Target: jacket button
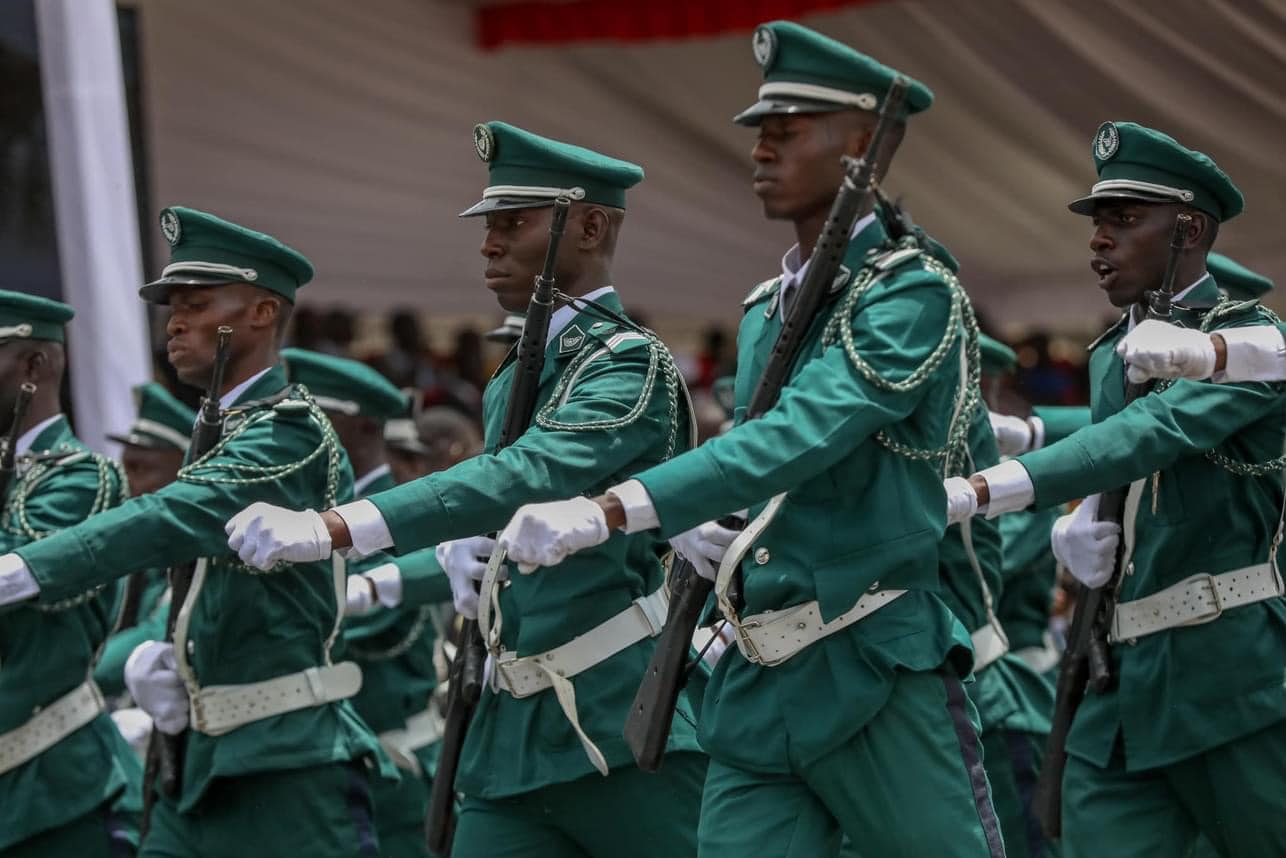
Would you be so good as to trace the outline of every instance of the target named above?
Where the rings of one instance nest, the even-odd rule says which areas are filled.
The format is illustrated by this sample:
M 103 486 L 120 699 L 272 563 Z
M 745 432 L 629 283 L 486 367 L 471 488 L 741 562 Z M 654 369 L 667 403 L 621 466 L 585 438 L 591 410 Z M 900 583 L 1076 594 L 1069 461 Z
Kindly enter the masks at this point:
M 868 588 L 868 592 L 875 593 L 880 589 L 880 584 L 879 580 L 875 580 Z
M 195 644 L 194 640 L 189 639 L 186 644 L 186 651 L 188 656 L 193 656 L 195 652 Z
M 770 561 L 771 555 L 768 549 L 764 547 L 760 547 L 755 552 L 754 558 L 756 563 L 759 565 L 765 565 Z

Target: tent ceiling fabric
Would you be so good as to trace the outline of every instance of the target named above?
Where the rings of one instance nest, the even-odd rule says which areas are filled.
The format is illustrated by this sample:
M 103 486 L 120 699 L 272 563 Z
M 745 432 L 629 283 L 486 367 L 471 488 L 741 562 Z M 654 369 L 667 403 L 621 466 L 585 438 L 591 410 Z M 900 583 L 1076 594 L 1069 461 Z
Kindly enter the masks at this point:
M 218 3 L 133 0 L 140 9 L 153 206 L 180 203 L 205 208 L 279 235 L 313 258 L 319 274 L 304 299 L 376 310 L 409 304 L 439 315 L 492 313 L 495 305 L 480 284 L 480 221 L 456 219 L 486 183 L 470 137 L 473 123 L 497 118 L 642 163 L 648 179 L 632 193 L 616 274 L 629 302 L 659 322 L 669 317 L 728 319 L 752 285 L 775 272 L 793 236 L 785 224 L 763 222 L 748 182 L 752 131 L 731 125 L 730 116 L 752 101 L 759 81 L 746 33 L 668 41 L 515 47 L 484 53 L 475 48 L 472 5 L 448 0 L 222 0 Z M 1269 0 L 1112 0 L 1091 4 L 1020 0 L 960 2 L 882 2 L 805 17 L 809 24 L 925 81 L 938 94 L 934 109 L 914 120 L 887 184 L 922 223 L 955 251 L 978 305 L 1007 322 L 1043 322 L 1080 327 L 1107 309 L 1087 270 L 1089 224 L 1064 208 L 1093 182 L 1089 140 L 1102 119 L 1129 119 L 1155 125 L 1216 158 L 1248 194 L 1247 212 L 1221 232 L 1219 248 L 1286 285 L 1286 160 L 1280 157 L 1286 118 L 1286 8 Z

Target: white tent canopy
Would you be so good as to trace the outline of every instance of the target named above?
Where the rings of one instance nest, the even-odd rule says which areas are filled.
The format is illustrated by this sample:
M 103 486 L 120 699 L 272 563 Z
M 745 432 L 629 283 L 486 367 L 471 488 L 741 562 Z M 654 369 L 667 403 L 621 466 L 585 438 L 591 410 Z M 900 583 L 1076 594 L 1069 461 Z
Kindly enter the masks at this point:
M 763 222 L 748 181 L 752 132 L 732 125 L 729 118 L 752 100 L 759 81 L 746 33 L 673 41 L 505 48 L 488 54 L 475 48 L 472 4 L 426 0 L 220 0 L 132 0 L 139 9 L 153 208 L 178 202 L 207 209 L 279 235 L 311 256 L 319 272 L 305 299 L 375 311 L 408 304 L 438 315 L 492 313 L 495 305 L 480 284 L 480 224 L 454 216 L 475 200 L 486 179 L 470 138 L 474 122 L 497 118 L 642 163 L 648 179 L 632 192 L 616 274 L 629 303 L 654 319 L 728 319 L 751 286 L 774 272 L 793 237 L 787 225 Z M 1216 158 L 1248 195 L 1247 212 L 1222 230 L 1218 248 L 1286 284 L 1286 192 L 1286 88 L 1286 7 L 1268 0 L 1109 0 L 1095 4 L 1013 0 L 968 3 L 891 0 L 802 20 L 926 82 L 938 95 L 934 109 L 914 119 L 887 185 L 924 225 L 956 253 L 978 305 L 1005 321 L 1081 325 L 1107 307 L 1087 270 L 1089 224 L 1064 208 L 1093 182 L 1090 137 L 1103 119 L 1130 119 L 1157 126 Z

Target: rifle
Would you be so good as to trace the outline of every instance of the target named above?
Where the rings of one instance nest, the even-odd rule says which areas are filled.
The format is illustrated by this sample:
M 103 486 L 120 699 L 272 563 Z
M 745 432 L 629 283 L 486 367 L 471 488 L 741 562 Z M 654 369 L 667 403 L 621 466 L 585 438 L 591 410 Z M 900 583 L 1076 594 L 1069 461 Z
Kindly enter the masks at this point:
M 159 780 L 160 789 L 169 797 L 176 798 L 180 792 L 185 734 L 169 735 L 154 729 L 149 740 L 144 777 L 142 834 L 146 834 L 155 800 L 155 788 Z M 188 462 L 195 462 L 208 453 L 219 442 L 222 431 L 222 414 L 219 403 L 224 374 L 230 355 L 232 328 L 222 325 L 217 331 L 216 352 L 209 386 L 203 398 L 189 450 Z M 173 642 L 176 622 L 190 591 L 195 573 L 196 561 L 169 570 L 171 596 L 166 625 L 166 642 Z
M 462 621 L 457 652 L 448 669 L 448 696 L 441 750 L 429 800 L 426 829 L 427 848 L 435 854 L 448 856 L 454 832 L 455 781 L 468 727 L 481 694 L 484 677 L 486 651 L 477 620 Z M 515 373 L 496 450 L 509 446 L 528 430 L 534 415 L 545 358 L 546 344 L 554 304 L 556 259 L 571 201 L 567 196 L 559 196 L 555 201 L 549 232 L 549 240 L 542 273 L 537 277 L 515 356 Z
M 22 431 L 22 425 L 25 421 L 32 400 L 37 389 L 35 385 L 29 382 L 24 382 L 20 385 L 18 394 L 15 400 L 11 425 L 4 439 L 0 441 L 0 504 L 3 504 L 16 472 L 16 445 Z
M 1098 589 L 1079 584 L 1065 653 L 1057 681 L 1055 706 L 1044 758 L 1033 800 L 1033 807 L 1047 836 L 1056 840 L 1061 834 L 1061 810 L 1062 782 L 1067 760 L 1066 743 L 1076 713 L 1088 689 L 1100 694 L 1111 690 L 1115 683 L 1108 648 L 1108 640 L 1124 558 L 1125 546 L 1123 538 L 1118 546 L 1114 571 L 1108 582 Z M 1177 217 L 1169 249 L 1166 269 L 1160 289 L 1146 293 L 1149 319 L 1169 321 L 1177 269 L 1191 216 L 1181 212 Z M 1097 519 L 1122 524 L 1128 486 L 1102 494 Z M 1151 384 L 1126 382 L 1124 402 L 1126 406 L 1148 393 Z
M 795 366 L 807 334 L 823 306 L 846 253 L 854 223 L 872 205 L 874 177 L 882 141 L 897 118 L 908 88 L 908 80 L 898 75 L 888 90 L 868 147 L 861 159 L 843 158 L 844 177 L 826 221 L 814 247 L 807 270 L 748 405 L 745 420 L 755 419 L 773 407 Z M 623 734 L 639 768 L 653 773 L 661 766 L 679 695 L 693 666 L 686 661 L 692 638 L 714 583 L 701 577 L 689 561 L 676 556 L 670 575 L 671 596 L 666 621 L 628 715 Z M 727 596 L 739 611 L 742 604 L 741 570 L 736 571 Z M 720 523 L 735 530 L 741 527 L 738 520 L 721 519 Z

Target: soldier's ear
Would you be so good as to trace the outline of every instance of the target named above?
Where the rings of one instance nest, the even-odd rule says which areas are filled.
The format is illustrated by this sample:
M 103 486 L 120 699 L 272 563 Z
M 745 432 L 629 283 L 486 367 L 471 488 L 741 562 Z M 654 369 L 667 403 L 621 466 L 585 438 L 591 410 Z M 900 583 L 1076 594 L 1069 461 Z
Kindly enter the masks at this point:
M 252 328 L 277 328 L 281 317 L 281 307 L 283 302 L 275 296 L 265 296 L 255 300 L 250 312 L 250 324 Z
M 610 219 L 608 213 L 600 207 L 590 207 L 580 220 L 581 232 L 577 243 L 579 248 L 586 251 L 598 249 L 607 239 L 610 228 Z
M 24 381 L 34 383 L 39 387 L 44 385 L 48 380 L 48 376 L 53 363 L 50 357 L 42 346 L 35 346 L 25 353 L 22 358 L 22 368 L 24 376 Z

